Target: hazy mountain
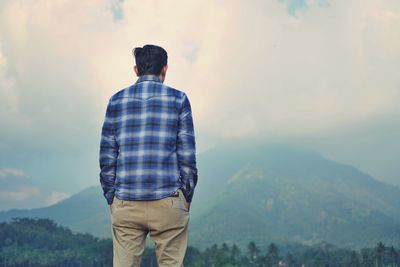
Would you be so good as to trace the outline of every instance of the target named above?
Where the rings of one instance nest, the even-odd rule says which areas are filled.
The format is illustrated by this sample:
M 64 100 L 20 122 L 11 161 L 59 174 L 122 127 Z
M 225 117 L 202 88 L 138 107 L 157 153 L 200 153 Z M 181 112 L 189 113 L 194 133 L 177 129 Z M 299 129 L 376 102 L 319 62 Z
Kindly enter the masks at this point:
M 234 242 L 245 246 L 251 239 L 262 247 L 272 241 L 283 243 L 288 242 L 315 243 L 325 240 L 337 245 L 358 247 L 375 245 L 379 241 L 396 244 L 400 238 L 400 188 L 379 182 L 368 175 L 351 166 L 330 161 L 316 152 L 297 147 L 279 144 L 260 145 L 221 145 L 198 155 L 199 180 L 191 209 L 190 244 L 199 247 L 208 247 L 215 242 Z M 6 220 L 15 216 L 49 217 L 78 231 L 88 232 L 98 236 L 110 236 L 109 211 L 99 185 L 85 190 L 59 203 L 49 207 L 30 210 L 13 210 L 6 212 L 0 212 L 0 220 Z
M 203 210 L 191 224 L 192 238 L 201 247 L 205 247 L 211 242 L 222 241 L 246 244 L 250 239 L 259 244 L 266 244 L 271 241 L 283 242 L 288 241 L 296 241 L 304 243 L 314 243 L 324 240 L 342 246 L 355 246 L 374 245 L 380 240 L 390 243 L 398 244 L 400 237 L 400 188 L 377 181 L 370 176 L 351 166 L 329 160 L 316 152 L 297 147 L 280 144 L 269 144 L 237 147 L 232 145 L 220 146 L 210 150 L 203 155 L 199 163 L 201 171 L 200 178 L 202 185 L 196 193 Z
M 57 222 L 67 226 L 74 230 L 82 232 L 87 232 L 102 237 L 110 237 L 110 230 L 109 209 L 102 195 L 101 186 L 97 187 L 91 187 L 84 190 L 63 201 L 48 207 L 33 209 L 14 209 L 7 211 L 0 212 L 0 221 L 10 220 L 13 217 L 30 217 L 51 218 Z

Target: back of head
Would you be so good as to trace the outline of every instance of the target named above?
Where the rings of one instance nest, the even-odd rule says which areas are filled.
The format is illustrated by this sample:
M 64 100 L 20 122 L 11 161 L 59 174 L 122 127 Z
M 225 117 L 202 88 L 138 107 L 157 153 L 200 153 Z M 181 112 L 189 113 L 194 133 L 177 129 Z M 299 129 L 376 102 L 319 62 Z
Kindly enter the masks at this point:
M 168 58 L 166 50 L 159 46 L 148 44 L 141 47 L 137 47 L 133 49 L 133 55 L 134 55 L 139 74 L 140 75 L 145 75 L 149 74 L 160 75 L 163 67 L 167 64 L 167 60 Z

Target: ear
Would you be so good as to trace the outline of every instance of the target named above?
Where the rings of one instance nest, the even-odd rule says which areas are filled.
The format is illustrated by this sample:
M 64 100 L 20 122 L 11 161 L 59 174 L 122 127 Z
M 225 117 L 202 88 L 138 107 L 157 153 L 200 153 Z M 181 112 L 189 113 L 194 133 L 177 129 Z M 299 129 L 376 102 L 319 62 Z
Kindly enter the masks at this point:
M 163 71 L 165 74 L 168 68 L 168 64 L 167 64 L 163 67 Z
M 134 71 L 139 78 L 139 74 L 138 70 L 137 65 L 134 65 Z

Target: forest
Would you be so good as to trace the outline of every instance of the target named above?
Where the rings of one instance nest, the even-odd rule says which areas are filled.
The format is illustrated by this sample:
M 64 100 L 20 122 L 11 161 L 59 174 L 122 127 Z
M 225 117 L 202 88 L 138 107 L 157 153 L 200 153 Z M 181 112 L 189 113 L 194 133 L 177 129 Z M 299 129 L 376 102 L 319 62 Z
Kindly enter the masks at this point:
M 88 234 L 76 233 L 64 227 L 49 219 L 33 218 L 15 218 L 8 222 L 0 223 L 0 267 L 46 267 L 50 266 L 59 267 L 107 267 L 112 266 L 112 241 L 108 239 L 101 239 Z M 330 267 L 400 267 L 400 248 L 386 245 L 380 241 L 375 247 L 356 250 L 335 247 L 327 243 L 323 243 L 311 246 L 294 245 L 281 251 L 280 246 L 272 242 L 264 250 L 260 248 L 253 242 L 249 242 L 245 249 L 241 249 L 234 244 L 229 245 L 225 243 L 212 245 L 204 250 L 200 250 L 194 247 L 188 247 L 184 263 L 185 267 L 315 267 L 319 266 Z M 147 248 L 143 254 L 142 267 L 157 267 L 154 250 Z

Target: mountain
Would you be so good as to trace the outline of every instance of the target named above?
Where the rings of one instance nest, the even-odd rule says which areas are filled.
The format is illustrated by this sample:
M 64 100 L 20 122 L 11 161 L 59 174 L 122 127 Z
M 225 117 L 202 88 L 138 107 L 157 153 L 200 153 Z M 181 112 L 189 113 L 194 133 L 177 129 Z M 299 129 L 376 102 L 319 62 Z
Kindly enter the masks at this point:
M 202 248 L 208 247 L 214 243 L 236 243 L 243 247 L 251 240 L 263 247 L 271 242 L 313 244 L 325 241 L 338 245 L 356 248 L 375 245 L 379 240 L 389 244 L 397 244 L 400 239 L 400 188 L 380 182 L 354 167 L 329 160 L 317 152 L 296 146 L 275 143 L 251 145 L 243 144 L 222 144 L 198 155 L 199 178 L 191 209 L 190 244 Z M 85 189 L 72 197 L 46 208 L 0 212 L 0 221 L 22 216 L 35 217 L 48 217 L 77 231 L 86 232 L 103 237 L 110 237 L 109 211 L 99 185 Z
M 264 245 L 271 241 L 282 243 L 295 241 L 307 244 L 314 244 L 324 240 L 337 245 L 350 247 L 373 246 L 380 240 L 387 243 L 398 244 L 400 237 L 400 188 L 380 182 L 350 165 L 343 164 L 326 159 L 320 153 L 296 146 L 281 144 L 247 145 L 240 146 L 228 144 L 216 147 L 204 154 L 199 163 L 201 185 L 196 193 L 202 208 L 191 226 L 192 234 L 191 238 L 196 241 L 198 247 L 204 247 L 213 242 L 239 243 L 243 246 L 251 240 Z
M 49 218 L 61 224 L 69 227 L 74 231 L 91 233 L 96 236 L 103 237 L 109 237 L 111 232 L 110 231 L 109 209 L 102 194 L 101 187 L 97 186 L 87 188 L 69 198 L 48 207 L 32 209 L 14 209 L 7 211 L 0 212 L 0 221 L 8 221 L 14 217 L 47 218 Z

